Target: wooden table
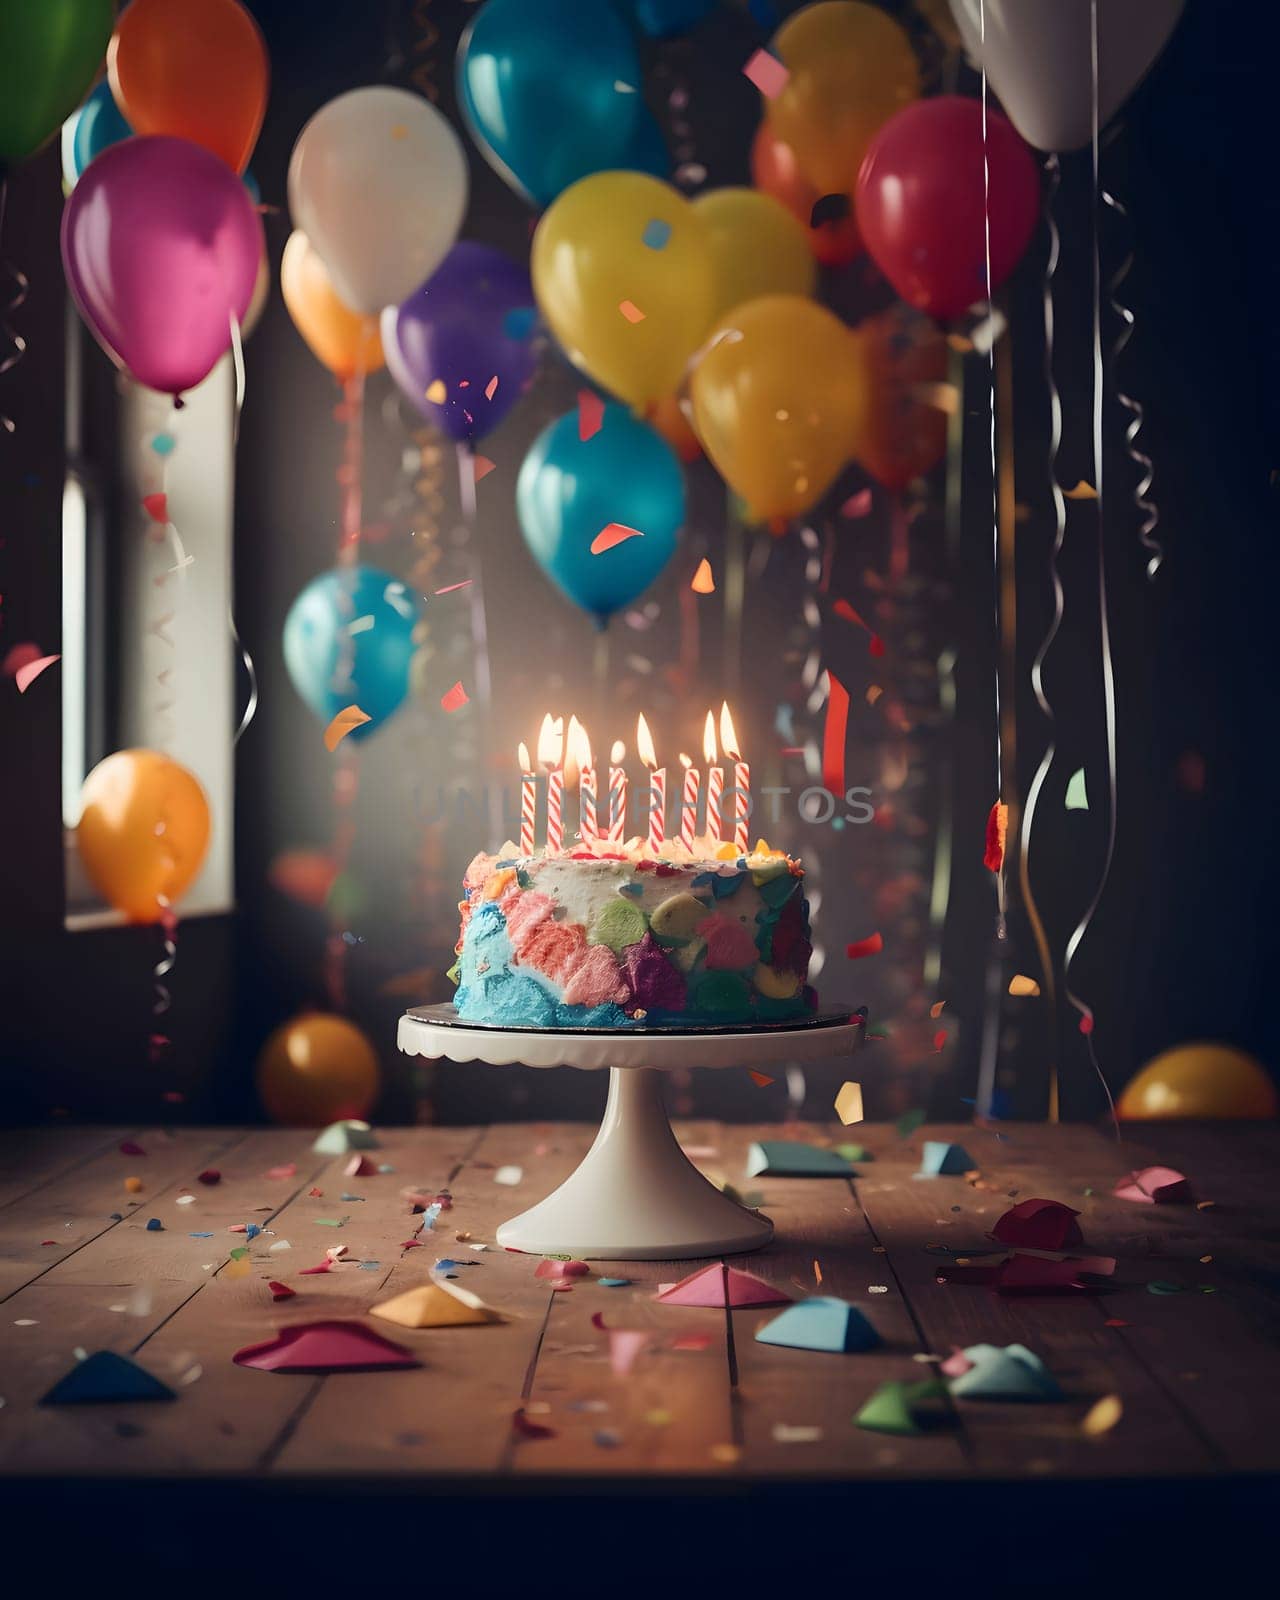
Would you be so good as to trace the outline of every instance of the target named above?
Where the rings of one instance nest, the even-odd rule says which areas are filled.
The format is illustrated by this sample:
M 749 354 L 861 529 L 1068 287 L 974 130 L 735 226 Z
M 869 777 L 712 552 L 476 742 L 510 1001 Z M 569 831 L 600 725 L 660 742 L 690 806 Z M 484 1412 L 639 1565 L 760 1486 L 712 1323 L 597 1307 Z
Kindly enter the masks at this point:
M 772 1506 L 857 1506 L 861 1517 L 890 1518 L 931 1504 L 935 1546 L 994 1513 L 1006 1532 L 1016 1507 L 1099 1509 L 1087 1496 L 1105 1481 L 1108 1524 L 1123 1505 L 1229 1515 L 1262 1526 L 1253 1498 L 1280 1468 L 1280 1229 L 1273 1186 L 1280 1127 L 1161 1125 L 1132 1130 L 1124 1148 L 1092 1127 L 924 1128 L 905 1141 L 887 1127 L 683 1125 L 677 1130 L 703 1170 L 759 1194 L 778 1231 L 772 1246 L 739 1262 L 799 1298 L 816 1290 L 855 1302 L 884 1335 L 879 1351 L 839 1356 L 772 1347 L 752 1337 L 773 1311 L 714 1312 L 655 1303 L 654 1289 L 697 1263 L 625 1263 L 626 1287 L 602 1288 L 592 1276 L 554 1292 L 529 1256 L 467 1248 L 563 1179 L 582 1156 L 593 1130 L 571 1124 L 382 1130 L 374 1158 L 395 1172 L 344 1178 L 344 1158 L 314 1155 L 311 1133 L 287 1130 L 58 1128 L 0 1134 L 0 1469 L 9 1508 L 67 1507 L 51 1490 L 51 1476 L 80 1486 L 82 1507 L 201 1485 L 206 1510 L 222 1494 L 310 1493 L 312 1505 L 405 1506 L 425 1495 L 493 1507 L 531 1506 L 538 1527 L 567 1492 L 590 1497 L 597 1520 L 609 1496 L 688 1495 L 703 1528 L 732 1506 L 758 1517 L 762 1484 Z M 232 1352 L 293 1322 L 362 1316 L 375 1303 L 423 1281 L 441 1256 L 473 1261 L 457 1277 L 509 1319 L 499 1326 L 413 1331 L 369 1323 L 421 1356 L 420 1369 L 295 1377 L 234 1366 Z M 1014 1298 L 936 1280 L 949 1255 L 992 1248 L 983 1236 L 1016 1196 L 1057 1198 L 1078 1209 L 1089 1251 L 1118 1257 L 1115 1277 L 1100 1294 Z M 1067 1398 L 1053 1405 L 952 1401 L 950 1425 L 920 1438 L 894 1438 L 853 1427 L 852 1416 L 880 1382 L 926 1377 L 935 1358 L 979 1341 L 1028 1344 L 1057 1376 Z M 126 1352 L 179 1392 L 175 1404 L 40 1408 L 37 1401 L 85 1350 Z M 863 1142 L 874 1154 L 854 1180 L 744 1178 L 747 1145 L 767 1137 Z M 1183 1169 L 1204 1206 L 1142 1206 L 1112 1198 L 1114 1182 L 1131 1168 L 1157 1161 Z M 915 1181 L 924 1138 L 963 1142 L 982 1174 Z M 403 1245 L 419 1223 L 401 1189 L 410 1185 L 454 1198 L 418 1249 Z M 644 1329 L 652 1343 L 625 1378 L 610 1372 L 608 1328 Z M 1106 1395 L 1120 1397 L 1123 1419 L 1100 1438 L 1082 1432 L 1081 1419 Z M 265 1230 L 250 1244 L 251 1275 L 232 1281 L 226 1266 L 249 1221 Z M 299 1276 L 340 1243 L 348 1258 L 326 1275 Z M 266 1280 L 285 1280 L 297 1297 L 275 1304 Z M 548 1436 L 529 1437 L 512 1423 L 518 1408 Z M 757 1535 L 753 1566 L 763 1572 L 772 1544 Z M 494 1181 L 504 1166 L 522 1169 L 515 1187 Z M 1151 1282 L 1182 1284 L 1182 1293 L 1151 1293 Z M 212 1188 L 196 1180 L 210 1166 L 223 1174 Z

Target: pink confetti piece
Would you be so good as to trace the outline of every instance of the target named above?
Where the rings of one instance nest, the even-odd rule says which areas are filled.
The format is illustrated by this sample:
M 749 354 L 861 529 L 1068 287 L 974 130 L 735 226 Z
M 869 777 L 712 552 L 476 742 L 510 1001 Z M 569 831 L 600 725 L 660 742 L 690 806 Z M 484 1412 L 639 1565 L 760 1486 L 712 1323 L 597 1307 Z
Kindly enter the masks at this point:
M 840 515 L 852 519 L 857 519 L 867 516 L 872 508 L 872 493 L 870 488 L 864 488 L 847 499 L 840 507 Z
M 636 324 L 644 320 L 646 314 L 629 299 L 624 299 L 619 304 L 619 311 L 628 322 Z
M 14 672 L 14 679 L 19 693 L 25 693 L 31 684 L 49 667 L 61 659 L 59 653 L 38 658 L 20 667 Z
M 644 537 L 640 531 L 618 523 L 609 523 L 593 540 L 590 547 L 590 554 L 599 555 L 634 537 Z
M 772 100 L 781 93 L 789 78 L 789 69 L 775 56 L 763 49 L 757 49 L 744 65 L 742 71 L 766 99 Z
M 440 703 L 443 710 L 447 713 L 452 713 L 469 703 L 469 698 L 463 686 L 459 680 L 442 696 Z
M 165 524 L 169 521 L 167 507 L 167 494 L 158 492 L 144 496 L 142 502 L 144 508 L 151 519 L 158 524 Z
M 495 469 L 496 465 L 492 460 L 481 455 L 474 455 L 473 460 L 473 467 L 474 481 L 477 485 L 481 481 Z
M 486 400 L 492 402 L 494 395 L 499 387 L 499 378 L 496 374 L 488 382 L 485 389 L 485 394 Z
M 850 959 L 861 959 L 879 953 L 883 950 L 883 936 L 878 931 L 865 938 L 851 943 L 846 948 L 846 956 Z
M 469 586 L 473 580 L 466 580 L 447 586 L 434 591 L 435 596 L 443 595 L 457 591 Z
M 578 422 L 579 438 L 581 442 L 587 442 L 600 430 L 603 421 L 604 403 L 600 396 L 588 389 L 583 389 L 578 392 Z

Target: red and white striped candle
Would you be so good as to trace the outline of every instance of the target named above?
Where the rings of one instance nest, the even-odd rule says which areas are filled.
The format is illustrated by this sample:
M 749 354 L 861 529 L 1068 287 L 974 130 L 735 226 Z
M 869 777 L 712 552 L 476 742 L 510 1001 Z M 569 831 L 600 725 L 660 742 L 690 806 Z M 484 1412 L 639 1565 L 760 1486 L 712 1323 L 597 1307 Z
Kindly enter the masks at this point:
M 649 790 L 649 806 L 647 847 L 651 856 L 656 857 L 661 853 L 665 836 L 666 769 L 657 767 L 654 746 L 645 718 L 641 713 L 638 720 L 637 735 L 637 752 L 648 770 Z
M 522 856 L 531 856 L 535 848 L 536 807 L 536 775 L 532 770 L 528 749 L 524 742 L 520 742 L 518 752 L 521 775 L 521 812 L 519 848 Z
M 681 803 L 680 826 L 680 843 L 692 854 L 697 830 L 697 816 L 701 785 L 701 775 L 688 756 L 681 754 L 680 760 L 684 769 Z
M 608 839 L 610 843 L 620 844 L 624 843 L 627 797 L 627 778 L 625 770 L 620 764 L 625 756 L 625 746 L 619 741 L 615 741 L 610 753 L 609 786 Z
M 720 723 L 721 744 L 725 755 L 733 759 L 734 843 L 736 849 L 743 854 L 748 853 L 751 800 L 750 795 L 750 767 L 741 758 L 731 714 L 726 702 L 721 708 Z
M 721 797 L 723 785 L 723 770 L 717 763 L 717 752 L 715 728 L 713 713 L 708 710 L 704 731 L 704 755 L 708 764 L 708 773 L 705 834 L 712 843 L 719 843 L 721 836 Z
M 563 745 L 563 719 L 552 719 L 549 713 L 544 718 L 540 729 L 537 747 L 538 766 L 548 775 L 547 794 L 547 836 L 546 847 L 549 852 L 559 852 L 563 845 L 563 803 L 564 773 L 560 764 Z

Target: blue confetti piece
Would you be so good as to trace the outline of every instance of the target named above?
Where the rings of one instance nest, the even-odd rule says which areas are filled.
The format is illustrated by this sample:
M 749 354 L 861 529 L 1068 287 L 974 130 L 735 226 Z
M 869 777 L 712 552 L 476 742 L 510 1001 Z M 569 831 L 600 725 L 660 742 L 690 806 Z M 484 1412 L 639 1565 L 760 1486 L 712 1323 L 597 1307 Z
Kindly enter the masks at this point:
M 644 892 L 644 885 L 637 883 L 626 883 L 618 886 L 618 893 L 638 898 L 642 896 Z
M 150 1218 L 146 1224 L 146 1231 L 163 1231 L 163 1223 L 157 1218 Z
M 212 1232 L 193 1232 L 189 1234 L 189 1237 L 199 1239 L 205 1239 L 213 1237 Z
M 502 325 L 504 338 L 518 341 L 527 339 L 532 332 L 537 320 L 537 313 L 534 307 L 511 308 L 504 316 Z
M 380 1269 L 380 1262 L 375 1260 L 371 1261 L 361 1261 L 358 1265 L 360 1270 L 371 1271 L 375 1271 Z
M 161 432 L 154 435 L 151 440 L 151 448 L 158 456 L 167 457 L 175 449 L 177 442 L 176 438 L 171 434 L 166 432 Z
M 343 1202 L 357 1202 L 364 1203 L 365 1197 L 350 1193 L 343 1192 L 340 1197 Z
M 246 1225 L 246 1238 L 250 1240 L 258 1236 L 262 1231 L 261 1225 L 251 1223 Z
M 599 1286 L 611 1288 L 625 1286 L 630 1284 L 632 1280 L 625 1278 L 617 1278 L 601 1277 L 596 1280 Z
M 643 244 L 652 250 L 657 251 L 664 249 L 670 238 L 672 230 L 670 224 L 661 218 L 653 218 L 646 225 L 642 236 Z
M 383 1162 L 378 1164 L 378 1172 L 383 1175 L 393 1173 L 396 1169 L 390 1163 Z

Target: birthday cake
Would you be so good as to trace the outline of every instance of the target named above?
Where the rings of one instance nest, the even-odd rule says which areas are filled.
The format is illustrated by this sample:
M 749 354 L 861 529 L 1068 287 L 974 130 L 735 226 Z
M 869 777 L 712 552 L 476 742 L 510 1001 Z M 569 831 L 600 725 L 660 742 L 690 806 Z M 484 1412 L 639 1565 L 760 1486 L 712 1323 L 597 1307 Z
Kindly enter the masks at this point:
M 477 854 L 465 874 L 456 967 L 456 1008 L 461 1019 L 496 1026 L 615 1029 L 678 1025 L 698 1027 L 779 1022 L 806 1016 L 817 1010 L 817 996 L 806 980 L 812 948 L 801 864 L 761 843 L 750 853 L 708 843 L 689 851 L 676 843 L 651 860 L 640 840 L 523 855 L 513 845 L 496 855 Z

